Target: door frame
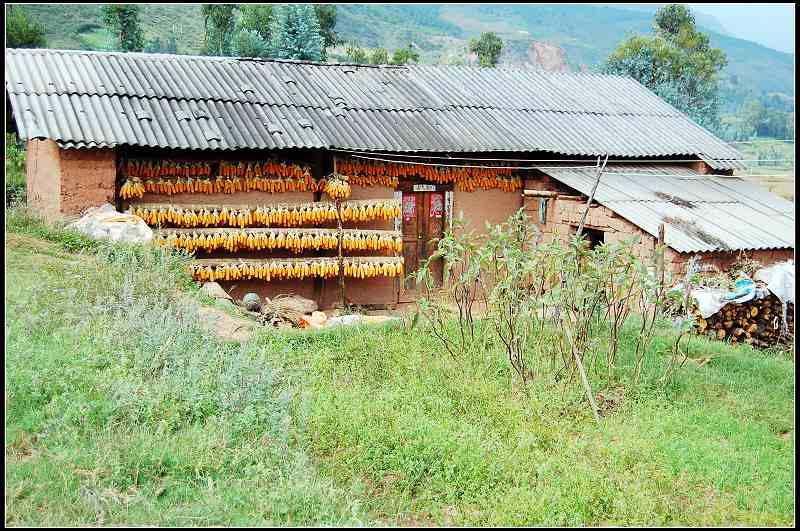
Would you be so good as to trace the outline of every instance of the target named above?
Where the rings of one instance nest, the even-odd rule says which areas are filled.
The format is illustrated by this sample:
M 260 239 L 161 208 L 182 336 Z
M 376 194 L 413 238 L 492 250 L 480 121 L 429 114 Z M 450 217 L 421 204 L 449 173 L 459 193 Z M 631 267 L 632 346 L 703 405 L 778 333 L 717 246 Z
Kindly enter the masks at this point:
M 418 262 L 424 260 L 430 255 L 427 243 L 431 240 L 442 236 L 451 220 L 450 205 L 448 199 L 448 191 L 451 195 L 453 191 L 453 184 L 435 184 L 417 180 L 402 180 L 396 189 L 400 193 L 401 205 L 403 194 L 413 193 L 418 197 L 416 210 L 418 217 L 422 211 L 425 217 L 424 224 L 424 232 L 428 239 L 417 247 L 418 251 Z M 430 195 L 434 192 L 443 193 L 444 209 L 442 219 L 441 230 L 435 235 L 430 235 L 428 218 Z M 417 289 L 405 290 L 405 278 L 413 272 L 408 269 L 404 269 L 404 277 L 400 282 L 398 288 L 398 303 L 414 302 L 419 296 Z M 404 219 L 402 212 L 399 227 L 403 234 L 403 227 Z M 438 278 L 438 282 L 442 282 L 443 278 Z M 440 271 L 439 277 L 443 276 Z M 420 210 L 420 206 L 425 207 Z M 423 253 L 419 252 L 421 248 Z

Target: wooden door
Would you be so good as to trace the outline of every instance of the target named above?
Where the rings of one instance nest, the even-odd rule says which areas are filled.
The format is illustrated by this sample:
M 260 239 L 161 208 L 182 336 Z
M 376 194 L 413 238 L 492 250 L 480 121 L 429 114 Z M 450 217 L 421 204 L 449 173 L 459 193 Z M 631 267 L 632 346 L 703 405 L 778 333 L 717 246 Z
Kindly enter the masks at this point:
M 444 192 L 402 192 L 402 224 L 404 267 L 406 277 L 414 272 L 435 252 L 438 238 L 442 237 L 444 224 Z M 399 298 L 400 302 L 411 302 L 421 295 L 413 281 L 404 277 L 401 286 Z M 432 264 L 434 282 L 440 283 L 442 279 L 442 265 L 440 259 Z

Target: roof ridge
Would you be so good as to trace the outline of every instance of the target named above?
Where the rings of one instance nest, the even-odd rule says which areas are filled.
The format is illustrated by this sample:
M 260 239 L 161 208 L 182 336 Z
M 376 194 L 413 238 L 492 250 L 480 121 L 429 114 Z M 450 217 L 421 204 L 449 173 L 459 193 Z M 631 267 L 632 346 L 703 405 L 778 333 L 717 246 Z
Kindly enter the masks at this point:
M 272 107 L 286 107 L 323 110 L 332 109 L 342 109 L 360 111 L 409 112 L 417 112 L 430 111 L 443 112 L 462 109 L 469 109 L 526 112 L 555 113 L 575 115 L 651 117 L 666 118 L 680 117 L 678 113 L 636 112 L 617 112 L 574 110 L 568 110 L 553 108 L 512 107 L 501 107 L 489 105 L 452 104 L 445 107 L 411 107 L 405 108 L 395 107 L 391 108 L 383 107 L 353 107 L 345 105 L 341 107 L 334 105 L 327 106 L 310 104 L 256 101 L 240 99 L 146 95 L 135 94 L 62 91 L 43 92 L 39 91 L 21 91 L 13 89 L 8 91 L 14 95 L 37 96 L 77 96 L 117 98 L 126 98 L 140 100 L 157 100 L 232 103 L 262 105 Z
M 259 63 L 272 63 L 305 65 L 325 67 L 352 67 L 370 69 L 401 70 L 412 70 L 421 69 L 444 70 L 486 71 L 488 68 L 475 65 L 419 64 L 391 65 L 380 65 L 346 62 L 327 62 L 293 59 L 228 56 L 212 56 L 192 54 L 176 54 L 145 52 L 132 52 L 89 50 L 79 50 L 48 48 L 7 48 L 6 52 L 14 53 L 35 54 L 96 55 L 103 56 L 140 57 L 156 59 L 179 59 L 222 62 L 229 61 Z M 491 70 L 515 73 L 533 73 L 555 78 L 560 77 L 574 77 L 635 80 L 628 76 L 591 72 L 550 72 L 534 66 L 528 67 L 521 65 L 498 65 Z

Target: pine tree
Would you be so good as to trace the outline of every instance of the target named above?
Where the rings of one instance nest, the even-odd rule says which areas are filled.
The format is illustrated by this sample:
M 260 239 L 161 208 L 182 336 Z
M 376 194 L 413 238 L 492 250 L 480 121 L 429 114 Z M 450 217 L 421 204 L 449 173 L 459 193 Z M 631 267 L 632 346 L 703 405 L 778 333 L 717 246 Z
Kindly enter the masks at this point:
M 310 60 L 319 61 L 323 59 L 324 45 L 319 25 L 313 4 L 292 4 L 276 6 L 273 13 L 270 48 L 271 55 L 277 58 Z

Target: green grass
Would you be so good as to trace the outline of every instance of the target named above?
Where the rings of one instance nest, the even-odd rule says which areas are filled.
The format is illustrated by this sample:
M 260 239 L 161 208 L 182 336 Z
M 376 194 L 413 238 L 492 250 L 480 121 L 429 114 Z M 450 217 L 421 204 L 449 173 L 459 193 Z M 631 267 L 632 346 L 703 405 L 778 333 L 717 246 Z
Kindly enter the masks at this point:
M 690 356 L 714 358 L 702 368 L 689 361 L 666 387 L 657 383 L 674 339 L 669 330 L 656 337 L 641 387 L 624 389 L 624 399 L 596 425 L 575 386 L 562 390 L 536 383 L 527 399 L 512 383 L 508 367 L 496 345 L 454 361 L 422 330 L 405 324 L 289 333 L 262 332 L 245 344 L 225 344 L 207 335 L 197 323 L 193 289 L 182 271 L 184 258 L 157 250 L 88 242 L 59 228 L 47 228 L 16 210 L 7 221 L 6 480 L 7 525 L 151 524 L 168 525 L 465 525 L 791 525 L 794 520 L 794 363 L 790 356 L 692 338 Z M 621 364 L 629 367 L 632 336 L 626 333 L 621 346 Z M 176 285 L 190 297 L 176 296 Z
M 189 282 L 182 270 L 183 258 L 143 247 L 100 244 L 73 255 L 79 237 L 61 229 L 44 228 L 26 217 L 13 212 L 7 237 L 6 348 L 6 525 L 158 524 L 163 525 L 341 525 L 361 523 L 359 512 L 347 493 L 317 473 L 307 454 L 293 442 L 300 434 L 292 422 L 291 407 L 296 388 L 292 375 L 269 362 L 270 355 L 250 345 L 222 344 L 210 337 L 198 326 L 196 306 L 176 294 L 176 288 Z

